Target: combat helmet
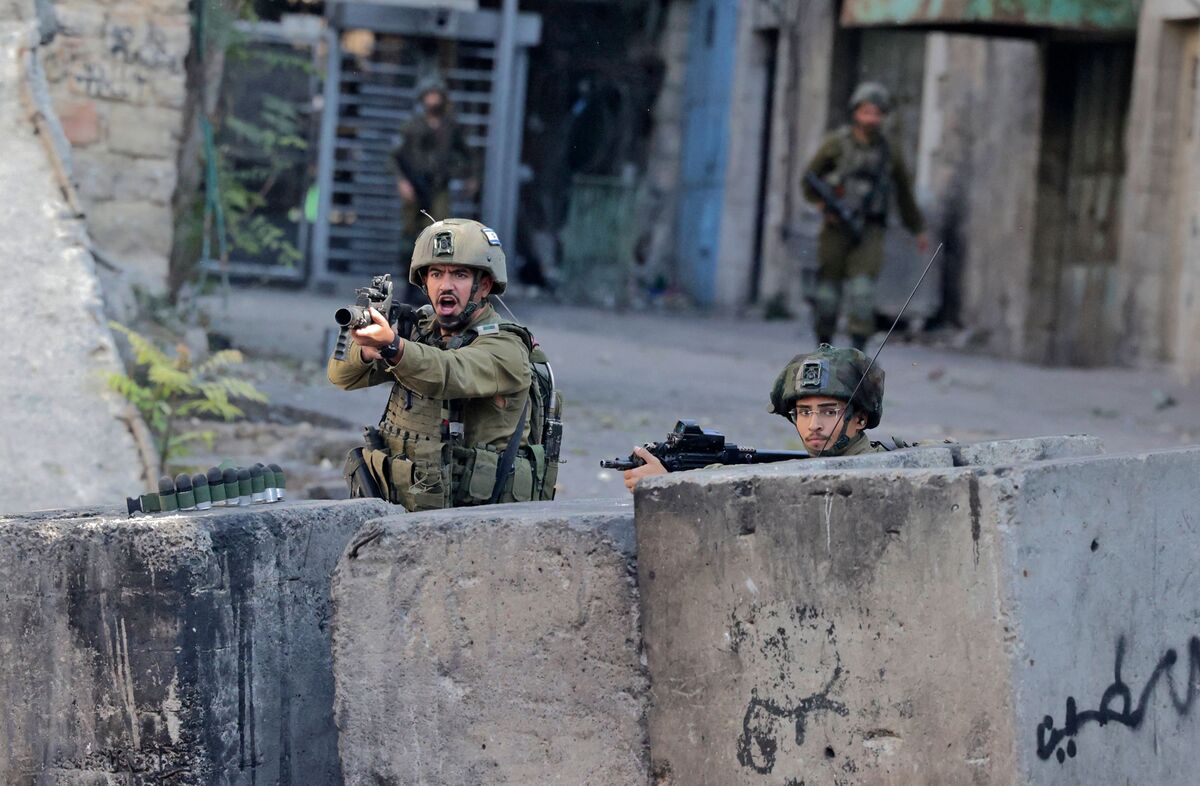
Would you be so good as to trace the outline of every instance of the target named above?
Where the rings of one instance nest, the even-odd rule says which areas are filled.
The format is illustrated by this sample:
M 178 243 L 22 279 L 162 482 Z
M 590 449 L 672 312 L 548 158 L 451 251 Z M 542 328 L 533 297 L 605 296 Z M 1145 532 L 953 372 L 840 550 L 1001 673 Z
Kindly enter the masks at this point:
M 436 74 L 430 74 L 423 77 L 418 80 L 415 87 L 417 101 L 419 102 L 423 99 L 425 95 L 431 92 L 440 92 L 445 99 L 449 98 L 446 84 L 440 76 Z
M 884 385 L 884 371 L 870 364 L 870 359 L 860 350 L 849 348 L 836 348 L 824 343 L 813 353 L 795 356 L 782 370 L 772 386 L 769 411 L 780 415 L 791 421 L 796 403 L 801 398 L 809 396 L 824 396 L 850 402 L 853 411 L 867 416 L 866 428 L 874 428 L 879 424 L 882 416 Z M 870 365 L 870 371 L 862 378 Z M 853 393 L 854 401 L 849 401 Z
M 892 100 L 890 92 L 885 86 L 877 82 L 868 81 L 859 84 L 854 90 L 849 103 L 849 108 L 852 113 L 861 103 L 871 103 L 875 105 L 884 113 L 890 112 L 892 108 Z
M 416 286 L 423 287 L 423 271 L 433 265 L 456 265 L 480 270 L 489 274 L 494 282 L 490 291 L 494 294 L 501 294 L 506 290 L 507 278 L 505 254 L 495 231 L 475 220 L 456 218 L 447 218 L 427 226 L 416 239 L 409 271 L 409 282 Z

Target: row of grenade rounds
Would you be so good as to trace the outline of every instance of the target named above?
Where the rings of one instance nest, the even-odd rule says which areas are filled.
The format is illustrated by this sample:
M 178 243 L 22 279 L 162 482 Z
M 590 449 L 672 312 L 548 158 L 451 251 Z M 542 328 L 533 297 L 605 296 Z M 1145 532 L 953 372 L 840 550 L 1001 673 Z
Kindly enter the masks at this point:
M 232 466 L 229 462 L 192 476 L 182 472 L 174 478 L 164 475 L 159 481 L 159 491 L 127 498 L 128 514 L 202 510 L 218 507 L 247 506 L 258 503 L 268 503 L 283 500 L 285 495 L 285 476 L 278 464 L 265 465 L 261 463 L 249 468 Z

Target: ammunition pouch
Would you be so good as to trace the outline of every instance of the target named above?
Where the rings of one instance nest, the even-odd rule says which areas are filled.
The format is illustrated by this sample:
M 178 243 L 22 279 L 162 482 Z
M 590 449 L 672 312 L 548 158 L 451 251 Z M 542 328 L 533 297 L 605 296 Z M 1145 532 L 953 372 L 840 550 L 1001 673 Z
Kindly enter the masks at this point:
M 386 498 L 380 486 L 371 471 L 364 454 L 364 448 L 354 448 L 347 453 L 343 474 L 348 486 L 350 498 Z
M 488 447 L 470 448 L 455 446 L 451 448 L 453 485 L 455 490 L 453 502 L 455 506 L 470 506 L 486 504 L 491 501 L 495 489 L 502 453 Z M 540 446 L 525 446 L 516 456 L 511 474 L 501 484 L 498 502 L 524 502 L 540 499 L 542 472 L 538 471 L 545 463 Z

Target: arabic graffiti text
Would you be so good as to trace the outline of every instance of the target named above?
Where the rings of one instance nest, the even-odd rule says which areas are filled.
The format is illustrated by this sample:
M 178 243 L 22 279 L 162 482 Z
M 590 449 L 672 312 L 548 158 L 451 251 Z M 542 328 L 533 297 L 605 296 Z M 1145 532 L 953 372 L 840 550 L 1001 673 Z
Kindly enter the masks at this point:
M 1096 709 L 1079 709 L 1075 696 L 1067 697 L 1062 726 L 1056 726 L 1053 717 L 1048 715 L 1038 724 L 1036 732 L 1038 758 L 1048 761 L 1053 755 L 1060 764 L 1079 753 L 1074 737 L 1090 723 L 1105 727 L 1110 722 L 1119 724 L 1131 730 L 1139 730 L 1146 716 L 1148 704 L 1153 697 L 1160 680 L 1165 680 L 1167 693 L 1173 708 L 1181 716 L 1188 716 L 1195 702 L 1200 681 L 1200 637 L 1194 636 L 1189 639 L 1187 649 L 1188 662 L 1182 674 L 1177 675 L 1175 667 L 1179 658 L 1177 651 L 1173 648 L 1167 650 L 1158 661 L 1142 688 L 1135 703 L 1132 689 L 1121 679 L 1126 643 L 1123 636 L 1117 640 L 1114 662 L 1114 678 L 1101 695 Z

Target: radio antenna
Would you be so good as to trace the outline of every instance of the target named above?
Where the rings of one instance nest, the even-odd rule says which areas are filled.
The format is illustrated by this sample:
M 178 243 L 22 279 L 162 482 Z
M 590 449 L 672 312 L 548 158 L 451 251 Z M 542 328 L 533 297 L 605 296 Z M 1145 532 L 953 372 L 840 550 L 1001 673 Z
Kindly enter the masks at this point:
M 892 334 L 917 291 L 943 249 L 944 244 L 940 242 L 902 307 L 896 316 L 890 328 L 869 362 L 847 402 L 847 406 L 843 412 L 839 440 L 844 436 L 847 422 L 856 394 L 874 366 L 875 361 Z M 822 456 L 825 452 L 824 446 L 817 456 Z

